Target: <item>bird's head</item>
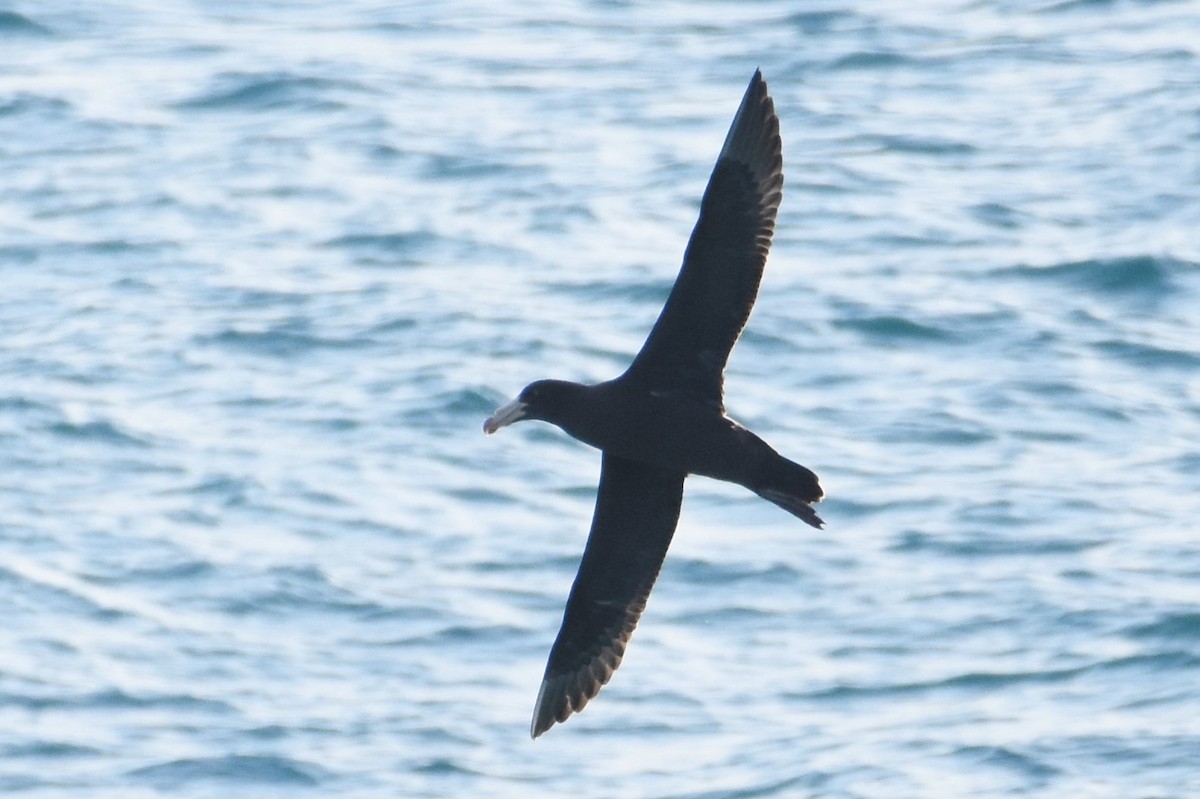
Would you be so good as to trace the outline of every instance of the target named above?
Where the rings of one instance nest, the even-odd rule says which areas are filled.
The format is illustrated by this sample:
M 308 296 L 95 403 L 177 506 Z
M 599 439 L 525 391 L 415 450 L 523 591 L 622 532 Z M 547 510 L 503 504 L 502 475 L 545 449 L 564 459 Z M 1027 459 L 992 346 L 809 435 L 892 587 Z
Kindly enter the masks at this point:
M 519 421 L 532 419 L 558 423 L 562 411 L 571 405 L 572 399 L 583 387 L 578 384 L 556 380 L 540 380 L 526 386 L 516 398 L 497 409 L 484 423 L 484 432 L 489 435 L 508 425 Z

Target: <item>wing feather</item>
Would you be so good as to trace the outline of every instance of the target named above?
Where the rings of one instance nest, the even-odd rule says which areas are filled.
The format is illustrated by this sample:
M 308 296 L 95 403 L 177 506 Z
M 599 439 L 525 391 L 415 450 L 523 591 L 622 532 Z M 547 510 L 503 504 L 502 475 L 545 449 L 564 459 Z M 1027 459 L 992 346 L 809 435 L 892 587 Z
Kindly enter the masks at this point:
M 679 276 L 651 333 L 626 374 L 657 392 L 678 395 L 722 408 L 723 371 L 729 355 L 747 321 L 756 298 L 772 237 L 783 185 L 781 144 L 778 119 L 761 73 L 756 71 L 733 121 L 703 197 L 700 214 L 686 250 Z
M 530 732 L 534 738 L 583 708 L 609 679 L 620 664 L 630 637 L 642 613 L 674 533 L 679 514 L 685 475 L 605 453 L 591 530 L 574 585 L 570 594 L 559 633 L 551 651 L 535 706 Z

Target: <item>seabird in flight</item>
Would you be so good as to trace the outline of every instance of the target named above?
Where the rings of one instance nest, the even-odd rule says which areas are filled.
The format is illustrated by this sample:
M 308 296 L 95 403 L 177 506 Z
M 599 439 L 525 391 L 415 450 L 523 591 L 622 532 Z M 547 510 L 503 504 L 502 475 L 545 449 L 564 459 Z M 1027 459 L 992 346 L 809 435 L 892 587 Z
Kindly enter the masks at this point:
M 761 73 L 756 71 L 742 100 L 711 175 L 677 280 L 647 340 L 624 375 L 592 386 L 550 379 L 534 382 L 484 422 L 488 435 L 516 421 L 531 419 L 549 422 L 604 453 L 591 531 L 538 694 L 530 731 L 534 738 L 583 708 L 617 669 L 662 564 L 678 520 L 685 476 L 695 474 L 740 484 L 817 528 L 824 524 L 810 506 L 824 496 L 815 473 L 779 454 L 760 438 L 725 415 L 722 377 L 729 354 L 748 318 L 757 293 L 772 236 L 783 183 L 779 122 Z

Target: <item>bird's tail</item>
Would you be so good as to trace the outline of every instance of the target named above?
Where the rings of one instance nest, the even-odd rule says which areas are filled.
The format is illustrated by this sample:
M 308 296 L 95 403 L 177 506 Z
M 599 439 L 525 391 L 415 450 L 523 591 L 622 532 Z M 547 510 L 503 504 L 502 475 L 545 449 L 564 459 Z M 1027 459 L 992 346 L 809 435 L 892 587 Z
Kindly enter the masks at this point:
M 825 524 L 810 505 L 821 500 L 824 494 L 816 474 L 810 470 L 779 455 L 754 490 L 757 494 L 788 511 L 813 527 L 820 528 Z

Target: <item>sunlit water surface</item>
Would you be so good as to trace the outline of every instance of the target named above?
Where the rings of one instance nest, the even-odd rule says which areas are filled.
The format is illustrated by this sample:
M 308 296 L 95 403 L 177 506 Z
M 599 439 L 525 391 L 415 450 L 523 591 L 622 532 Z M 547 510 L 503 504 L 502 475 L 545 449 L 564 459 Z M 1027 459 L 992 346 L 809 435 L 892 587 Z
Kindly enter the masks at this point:
M 1183 797 L 1200 795 L 1200 20 L 1195 2 L 657 3 L 7 2 L 0 15 L 0 792 L 29 797 L 895 797 Z M 535 377 L 607 380 L 636 352 L 672 283 L 709 169 L 753 68 L 764 69 L 782 121 L 787 187 L 761 297 L 727 374 L 730 413 L 823 476 L 827 530 L 815 531 L 741 489 L 691 479 L 677 538 L 621 671 L 585 713 L 531 743 L 528 716 L 590 520 L 599 456 L 553 429 L 528 423 L 486 439 L 479 428 L 488 412 Z

